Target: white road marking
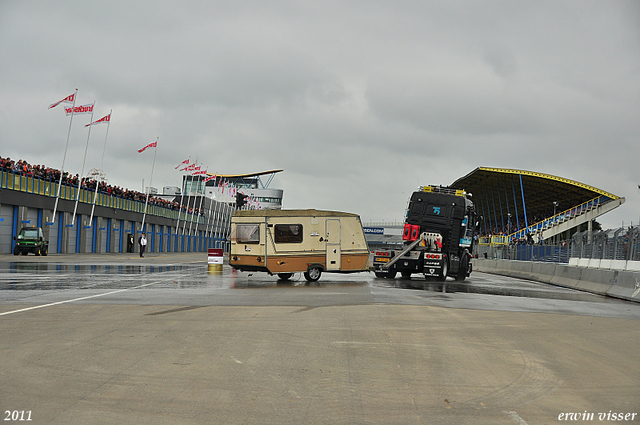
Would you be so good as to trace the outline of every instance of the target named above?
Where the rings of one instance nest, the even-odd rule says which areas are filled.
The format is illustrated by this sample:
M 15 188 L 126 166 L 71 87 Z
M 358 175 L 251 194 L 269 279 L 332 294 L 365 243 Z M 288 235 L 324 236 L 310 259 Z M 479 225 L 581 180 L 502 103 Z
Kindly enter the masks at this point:
M 54 306 L 83 300 L 105 296 L 114 294 L 134 289 L 137 289 L 153 285 L 165 281 L 163 280 L 159 281 L 153 282 L 134 287 L 117 290 L 105 293 L 99 294 L 67 300 L 46 304 L 25 308 L 17 310 L 0 313 L 0 316 L 2 316 L 31 310 Z
M 504 413 L 511 417 L 517 425 L 529 425 L 514 411 L 504 411 Z

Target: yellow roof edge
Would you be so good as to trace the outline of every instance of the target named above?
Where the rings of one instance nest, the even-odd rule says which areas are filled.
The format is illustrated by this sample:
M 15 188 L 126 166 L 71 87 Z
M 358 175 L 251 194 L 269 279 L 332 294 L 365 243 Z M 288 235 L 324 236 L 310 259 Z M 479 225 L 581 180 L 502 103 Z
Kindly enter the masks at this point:
M 270 174 L 274 173 L 272 174 L 278 173 L 284 171 L 283 169 L 279 169 L 275 170 L 272 170 L 260 172 L 243 174 L 223 174 L 211 173 L 207 173 L 207 175 L 211 176 L 215 175 L 218 177 L 225 178 L 229 178 L 250 177 L 263 175 Z
M 619 199 L 620 197 L 613 194 L 589 185 L 569 179 L 548 174 L 524 170 L 500 168 L 478 167 L 477 170 L 508 174 L 519 174 L 542 178 L 557 181 L 575 186 L 595 192 L 613 199 Z

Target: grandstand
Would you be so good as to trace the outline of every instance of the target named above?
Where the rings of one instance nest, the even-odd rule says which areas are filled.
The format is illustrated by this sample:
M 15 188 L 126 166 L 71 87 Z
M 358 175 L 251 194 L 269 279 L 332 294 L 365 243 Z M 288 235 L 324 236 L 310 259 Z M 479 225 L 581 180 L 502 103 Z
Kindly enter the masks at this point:
M 508 243 L 519 240 L 525 240 L 533 235 L 543 240 L 547 240 L 570 230 L 584 223 L 591 225 L 591 221 L 623 204 L 625 199 L 589 185 L 564 178 L 542 173 L 512 169 L 478 167 L 467 175 L 457 180 L 450 186 L 471 193 L 478 212 L 484 218 L 480 225 L 480 230 L 486 238 L 491 237 L 491 242 Z

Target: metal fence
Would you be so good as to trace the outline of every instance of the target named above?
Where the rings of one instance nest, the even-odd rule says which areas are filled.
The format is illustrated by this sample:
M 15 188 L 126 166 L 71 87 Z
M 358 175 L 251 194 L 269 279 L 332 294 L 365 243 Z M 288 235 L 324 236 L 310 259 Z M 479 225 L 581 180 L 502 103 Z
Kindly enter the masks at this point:
M 574 234 L 571 241 L 572 254 L 570 258 L 617 260 L 637 261 L 640 260 L 640 227 L 628 227 L 603 231 L 591 232 L 583 232 Z
M 499 259 L 508 259 L 526 261 L 536 261 L 560 263 L 568 263 L 570 258 L 640 261 L 640 227 L 628 227 L 601 231 L 586 231 L 577 233 L 573 235 L 569 244 L 549 244 L 545 243 L 525 244 L 509 244 L 501 238 L 481 238 L 480 242 L 477 247 L 477 253 L 480 258 Z
M 477 253 L 479 258 L 499 259 L 506 259 L 524 261 L 535 261 L 559 263 L 568 263 L 571 255 L 571 248 L 567 245 L 533 244 L 492 244 L 488 245 L 482 244 L 477 246 Z

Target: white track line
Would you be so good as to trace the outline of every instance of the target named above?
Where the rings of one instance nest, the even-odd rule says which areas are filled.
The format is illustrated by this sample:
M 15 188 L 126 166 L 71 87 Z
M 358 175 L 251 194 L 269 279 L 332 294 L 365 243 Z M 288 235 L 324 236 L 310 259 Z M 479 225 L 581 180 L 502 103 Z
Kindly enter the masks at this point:
M 504 413 L 511 417 L 516 424 L 521 425 L 527 425 L 527 421 L 526 423 L 515 411 L 504 411 Z
M 42 308 L 58 305 L 89 299 L 94 298 L 105 296 L 134 289 L 137 289 L 156 284 L 165 281 L 163 280 L 160 281 L 152 282 L 134 287 L 117 290 L 105 293 L 99 294 L 83 297 L 52 303 L 35 306 L 17 310 L 0 313 L 0 317 L 1 316 L 32 310 Z

